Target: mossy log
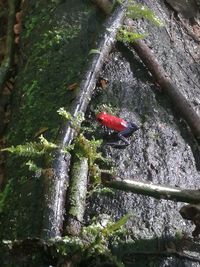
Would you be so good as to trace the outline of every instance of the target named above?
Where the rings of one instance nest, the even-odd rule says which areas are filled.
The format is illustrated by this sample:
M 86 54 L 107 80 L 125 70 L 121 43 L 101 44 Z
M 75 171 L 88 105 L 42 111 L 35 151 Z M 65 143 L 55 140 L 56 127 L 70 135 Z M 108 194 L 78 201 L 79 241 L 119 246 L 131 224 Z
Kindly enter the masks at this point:
M 130 266 L 130 262 L 134 262 L 137 256 L 150 257 L 148 258 L 156 257 L 169 258 L 167 257 L 183 258 L 191 261 L 200 262 L 200 258 L 190 254 L 190 252 L 196 255 L 199 251 L 199 244 L 193 240 L 188 238 L 183 238 L 179 239 L 171 237 L 166 240 L 157 238 L 148 240 L 150 248 L 144 247 L 144 240 L 135 240 L 126 244 L 122 243 L 114 246 L 112 250 L 113 256 L 109 258 L 108 254 L 104 255 L 102 251 L 99 258 L 98 249 L 91 249 L 91 245 L 88 239 L 77 240 L 74 238 L 65 237 L 63 238 L 46 240 L 34 238 L 29 238 L 22 240 L 5 240 L 0 243 L 0 251 L 2 256 L 1 266 L 31 266 L 56 266 L 98 266 L 116 266 L 112 260 L 116 262 L 116 258 L 123 261 L 125 266 Z M 102 265 L 99 265 L 99 261 L 100 257 L 103 261 Z M 154 245 L 156 241 L 157 246 Z M 158 247 L 158 241 L 159 243 L 159 250 Z M 107 263 L 111 260 L 110 264 Z
M 66 189 L 69 185 L 70 176 L 69 172 L 71 161 L 71 154 L 64 154 L 62 148 L 67 146 L 71 144 L 73 140 L 77 133 L 70 125 L 70 123 L 68 123 L 62 128 L 59 140 L 61 148 L 57 152 L 53 163 L 54 173 L 54 177 L 51 179 L 54 181 L 49 189 L 49 194 L 47 193 L 48 196 L 46 205 L 53 207 L 50 217 L 48 213 L 44 215 L 45 219 L 44 228 L 46 230 L 43 237 L 50 238 L 61 235 L 63 224 L 64 202 L 65 204 Z M 120 4 L 113 12 L 104 25 L 104 33 L 100 35 L 100 40 L 97 45 L 96 50 L 98 53 L 90 55 L 87 64 L 87 68 L 83 75 L 82 81 L 77 92 L 76 98 L 70 112 L 73 117 L 77 117 L 77 115 L 81 113 L 85 113 L 93 92 L 95 88 L 97 79 L 105 59 L 110 51 L 115 40 L 116 35 L 118 30 L 122 23 L 125 16 L 125 7 Z

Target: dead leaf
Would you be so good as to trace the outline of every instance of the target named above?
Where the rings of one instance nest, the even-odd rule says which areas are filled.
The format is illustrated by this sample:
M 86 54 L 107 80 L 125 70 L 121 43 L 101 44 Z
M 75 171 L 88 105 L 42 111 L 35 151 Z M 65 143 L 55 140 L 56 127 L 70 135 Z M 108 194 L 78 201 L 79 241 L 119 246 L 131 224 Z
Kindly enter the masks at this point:
M 17 35 L 20 34 L 22 27 L 20 23 L 16 23 L 18 24 L 15 24 L 13 29 L 15 34 Z
M 16 36 L 14 42 L 15 40 L 15 44 L 19 44 L 20 37 L 18 36 L 20 35 Z
M 74 84 L 70 84 L 67 88 L 68 90 L 72 91 L 76 89 L 77 89 L 78 85 L 78 83 L 72 83 Z
M 97 49 L 92 49 L 90 50 L 88 55 L 95 54 L 100 54 L 101 52 Z
M 48 130 L 48 127 L 43 127 L 39 129 L 37 133 L 36 131 L 36 134 L 33 136 L 36 137 L 42 134 Z
M 21 22 L 22 16 L 22 11 L 18 12 L 16 14 L 16 20 L 17 22 Z
M 98 81 L 98 86 L 102 88 L 104 91 L 106 89 L 109 83 L 108 79 L 102 78 L 100 77 Z

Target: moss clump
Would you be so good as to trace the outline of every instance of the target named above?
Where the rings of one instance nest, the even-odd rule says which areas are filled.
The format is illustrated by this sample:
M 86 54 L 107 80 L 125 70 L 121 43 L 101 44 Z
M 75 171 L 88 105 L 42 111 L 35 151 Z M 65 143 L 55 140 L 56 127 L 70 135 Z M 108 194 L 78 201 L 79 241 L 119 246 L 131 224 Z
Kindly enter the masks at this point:
M 76 139 L 75 141 L 74 152 L 77 157 L 81 159 L 82 158 L 86 157 L 88 160 L 89 169 L 91 181 L 93 184 L 97 184 L 100 183 L 100 175 L 101 171 L 99 167 L 95 162 L 98 160 L 104 161 L 105 160 L 102 156 L 100 152 L 98 152 L 98 149 L 101 145 L 102 141 L 100 140 L 95 140 L 94 138 L 91 140 L 89 140 L 81 133 Z
M 65 256 L 73 261 L 73 265 L 81 264 L 85 263 L 84 267 L 85 266 L 97 266 L 98 261 L 102 261 L 102 267 L 104 261 L 111 264 L 111 262 L 115 266 L 121 267 L 125 265 L 113 254 L 110 245 L 110 241 L 117 240 L 118 236 L 125 235 L 125 230 L 124 226 L 130 217 L 130 215 L 126 215 L 114 223 L 108 216 L 102 216 L 98 218 L 94 218 L 92 224 L 86 227 L 83 227 L 81 233 L 79 237 L 71 237 L 65 236 L 61 241 L 56 244 L 56 249 L 59 254 Z M 76 257 L 72 256 L 76 255 Z
M 5 203 L 7 199 L 7 198 L 11 192 L 12 190 L 10 182 L 8 184 L 7 182 L 5 189 L 1 192 L 0 193 L 0 213 L 2 213 L 5 205 Z
M 136 40 L 145 38 L 148 35 L 146 34 L 141 34 L 136 32 L 132 32 L 129 30 L 125 28 L 127 27 L 123 27 L 118 31 L 117 36 L 117 40 L 120 41 L 130 43 L 136 41 Z

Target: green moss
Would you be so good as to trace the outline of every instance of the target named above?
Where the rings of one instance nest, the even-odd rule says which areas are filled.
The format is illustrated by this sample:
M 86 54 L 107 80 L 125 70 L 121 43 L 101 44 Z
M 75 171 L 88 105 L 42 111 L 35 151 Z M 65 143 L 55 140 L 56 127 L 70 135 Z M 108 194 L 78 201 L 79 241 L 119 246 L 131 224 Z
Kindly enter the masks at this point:
M 10 182 L 8 183 L 7 184 L 5 188 L 1 193 L 0 191 L 0 213 L 2 213 L 4 209 L 5 204 L 8 197 L 12 190 L 11 184 Z
M 146 34 L 142 34 L 135 32 L 131 32 L 131 31 L 126 29 L 126 27 L 121 27 L 123 28 L 120 28 L 117 34 L 117 40 L 119 41 L 126 42 L 130 43 L 136 41 L 136 40 L 145 38 L 148 35 Z
M 134 1 L 133 0 L 129 0 L 129 5 L 127 11 L 127 15 L 129 18 L 136 19 L 140 19 L 142 18 L 147 20 L 153 23 L 154 25 L 159 26 L 163 26 L 163 24 L 159 19 L 154 13 L 153 11 L 146 6 L 142 4 L 138 4 Z M 117 40 L 124 42 L 130 43 L 135 41 L 139 39 L 145 38 L 148 34 L 143 34 L 136 32 L 131 31 L 134 30 L 128 26 L 122 26 L 119 30 L 117 36 Z
M 71 103 L 77 92 L 71 92 L 67 90 L 68 85 L 75 82 L 80 83 L 82 73 L 90 49 L 89 45 L 93 37 L 88 29 L 88 21 L 92 11 L 82 1 L 74 0 L 63 6 L 59 5 L 53 1 L 31 1 L 29 10 L 24 18 L 25 28 L 22 34 L 21 44 L 19 69 L 13 97 L 13 109 L 11 121 L 6 136 L 7 142 L 7 146 L 14 146 L 27 143 L 35 143 L 39 132 L 44 128 L 46 129 L 44 135 L 47 140 L 51 140 L 55 144 L 62 122 L 62 118 L 58 116 L 57 111 L 60 107 L 65 106 L 69 111 Z M 37 171 L 37 166 L 42 169 L 47 169 L 51 168 L 49 161 L 44 154 L 33 162 L 29 162 L 30 158 L 20 158 L 16 155 L 7 155 L 6 171 L 8 180 L 12 180 L 11 186 L 13 194 L 6 199 L 5 212 L 6 216 L 2 220 L 5 224 L 0 227 L 0 236 L 13 238 L 31 236 L 38 236 L 40 233 L 43 207 L 42 207 L 44 192 L 44 182 L 33 171 L 29 171 L 27 166 Z M 6 225 L 7 230 L 3 231 L 4 225 Z
M 24 65 L 20 71 L 17 80 L 17 92 L 15 96 L 15 104 L 20 105 L 19 110 L 15 110 L 15 114 L 12 120 L 12 126 L 7 137 L 9 144 L 15 144 L 34 138 L 35 133 L 42 127 L 48 127 L 47 136 L 51 138 L 56 138 L 61 121 L 61 119 L 57 117 L 56 112 L 60 106 L 69 106 L 71 101 L 74 96 L 74 92 L 67 91 L 67 85 L 73 82 L 79 82 L 81 71 L 85 63 L 85 60 L 88 55 L 88 51 L 84 46 L 79 47 L 84 33 L 80 26 L 86 18 L 84 11 L 81 16 L 75 18 L 73 11 L 67 16 L 71 17 L 62 22 L 57 22 L 55 9 L 51 4 L 45 8 L 41 4 L 41 8 L 40 12 L 32 13 L 31 16 L 27 16 L 27 21 L 25 21 L 25 29 L 22 38 L 24 45 L 24 50 L 26 53 L 24 56 Z
M 94 184 L 99 184 L 101 180 L 100 178 L 101 174 L 101 171 L 98 164 L 97 164 L 94 162 L 98 160 L 105 161 L 100 152 L 98 152 L 98 148 L 101 146 L 102 140 L 95 140 L 94 138 L 91 140 L 86 139 L 83 134 L 79 134 L 75 141 L 74 152 L 77 157 L 81 159 L 86 157 L 88 160 L 89 169 L 91 182 Z

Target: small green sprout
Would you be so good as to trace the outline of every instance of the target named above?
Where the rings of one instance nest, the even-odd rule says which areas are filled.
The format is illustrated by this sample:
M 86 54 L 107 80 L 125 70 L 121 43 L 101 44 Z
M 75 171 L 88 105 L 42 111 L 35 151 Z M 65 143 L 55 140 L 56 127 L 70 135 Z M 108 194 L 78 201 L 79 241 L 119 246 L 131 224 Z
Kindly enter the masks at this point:
M 73 119 L 72 115 L 63 108 L 65 107 L 62 107 L 58 109 L 57 112 L 60 116 L 62 116 L 65 120 L 70 121 Z
M 130 43 L 136 41 L 136 40 L 145 38 L 148 35 L 146 34 L 141 34 L 136 32 L 132 32 L 128 30 L 124 27 L 121 27 L 118 32 L 117 35 L 117 40 L 120 41 Z
M 63 108 L 61 108 L 57 111 L 59 115 L 61 115 L 66 121 L 70 121 L 71 125 L 71 127 L 75 129 L 76 131 L 80 131 L 80 127 L 81 123 L 85 120 L 84 113 L 82 112 L 77 112 L 76 117 L 74 117 L 62 107 Z
M 76 138 L 74 150 L 77 157 L 81 159 L 81 158 L 86 157 L 88 158 L 89 167 L 90 175 L 92 179 L 92 183 L 95 184 L 99 184 L 100 182 L 101 171 L 99 167 L 95 162 L 97 160 L 105 160 L 99 152 L 97 151 L 100 146 L 101 146 L 102 140 L 96 140 L 93 138 L 92 140 L 88 140 L 82 133 Z
M 103 105 L 99 105 L 95 110 L 96 115 L 97 114 L 101 112 L 102 111 L 104 111 L 110 114 L 115 115 L 119 110 L 120 109 L 116 108 L 109 104 L 101 104 Z
M 144 19 L 148 20 L 153 23 L 157 26 L 163 26 L 163 24 L 159 19 L 154 13 L 152 10 L 142 4 L 138 4 L 133 1 L 130 0 L 130 5 L 128 6 L 127 15 L 129 18 L 136 19 L 144 18 Z
M 42 172 L 42 169 L 37 166 L 32 160 L 29 160 L 28 163 L 27 161 L 25 165 L 28 166 L 29 171 L 36 172 Z
M 40 142 L 28 142 L 22 145 L 13 146 L 1 149 L 1 151 L 5 151 L 24 157 L 38 157 L 45 154 L 48 150 L 49 151 L 53 150 L 58 147 L 56 144 L 50 142 L 41 135 L 39 138 L 40 140 Z
M 13 146 L 2 149 L 0 150 L 2 151 L 6 151 L 11 153 L 14 154 L 24 157 L 36 157 L 40 156 L 44 154 L 44 151 L 40 144 L 35 142 L 29 142 L 22 145 Z
M 44 147 L 45 151 L 47 150 L 51 150 L 59 147 L 55 144 L 51 142 L 50 142 L 46 139 L 45 139 L 43 135 L 40 135 L 39 140 L 40 140 L 40 144 Z

